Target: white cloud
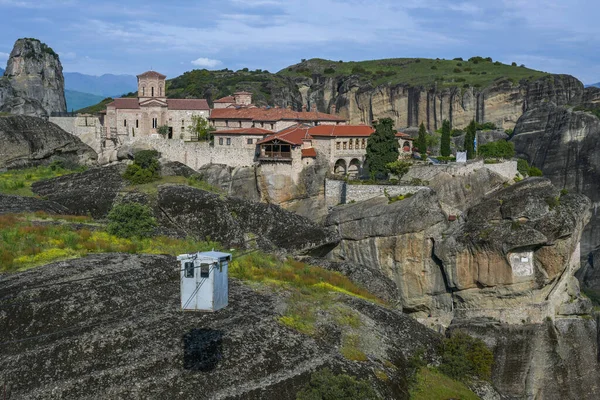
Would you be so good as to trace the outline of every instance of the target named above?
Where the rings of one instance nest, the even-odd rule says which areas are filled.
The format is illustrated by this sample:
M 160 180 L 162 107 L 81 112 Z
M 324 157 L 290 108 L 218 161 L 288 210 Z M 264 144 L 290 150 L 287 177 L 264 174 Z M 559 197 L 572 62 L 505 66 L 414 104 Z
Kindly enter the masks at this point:
M 221 61 L 213 59 L 202 57 L 195 60 L 191 61 L 192 64 L 196 66 L 208 68 L 214 68 L 221 64 Z

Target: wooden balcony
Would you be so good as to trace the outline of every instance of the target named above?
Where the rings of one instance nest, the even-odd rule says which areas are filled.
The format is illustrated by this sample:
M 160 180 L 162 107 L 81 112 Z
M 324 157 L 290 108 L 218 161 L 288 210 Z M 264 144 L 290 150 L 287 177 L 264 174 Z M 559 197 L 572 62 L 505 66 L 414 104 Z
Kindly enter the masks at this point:
M 268 161 L 292 161 L 292 154 L 290 150 L 290 152 L 272 151 L 266 151 L 262 153 L 261 153 L 259 157 L 259 160 Z

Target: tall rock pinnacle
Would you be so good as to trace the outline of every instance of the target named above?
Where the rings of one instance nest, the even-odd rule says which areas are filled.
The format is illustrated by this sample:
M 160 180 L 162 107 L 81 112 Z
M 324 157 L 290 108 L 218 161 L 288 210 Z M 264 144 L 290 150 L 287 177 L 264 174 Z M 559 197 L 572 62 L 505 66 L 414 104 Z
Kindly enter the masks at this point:
M 59 57 L 50 47 L 36 39 L 23 38 L 17 40 L 10 55 L 4 77 L 0 78 L 0 111 L 16 114 L 45 117 L 54 112 L 66 112 L 66 104 L 64 90 L 64 78 Z

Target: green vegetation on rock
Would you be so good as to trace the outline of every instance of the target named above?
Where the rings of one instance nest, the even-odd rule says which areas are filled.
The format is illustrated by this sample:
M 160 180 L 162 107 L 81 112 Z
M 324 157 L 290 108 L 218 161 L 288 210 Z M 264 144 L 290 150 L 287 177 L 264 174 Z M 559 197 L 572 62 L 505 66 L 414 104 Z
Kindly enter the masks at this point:
M 78 172 L 84 171 L 86 167 L 80 167 L 72 169 L 65 168 L 59 160 L 47 166 L 42 166 L 31 168 L 16 170 L 11 170 L 0 173 L 0 193 L 4 194 L 24 196 L 35 196 L 31 190 L 31 186 L 34 182 Z
M 442 124 L 441 140 L 440 151 L 440 155 L 443 157 L 449 157 L 451 154 L 451 149 L 450 145 L 451 141 L 451 128 L 450 121 L 444 120 Z
M 424 367 L 419 369 L 416 375 L 416 383 L 410 392 L 410 400 L 445 400 L 450 399 L 473 400 L 478 400 L 479 396 L 474 393 L 463 383 L 453 379 L 431 368 Z
M 128 166 L 122 177 L 133 184 L 144 184 L 160 179 L 160 165 L 158 161 L 158 152 L 154 150 L 141 150 L 134 154 L 134 162 Z
M 485 344 L 484 342 L 479 339 L 472 337 L 460 330 L 454 330 L 449 337 L 444 340 L 441 350 L 442 360 L 439 371 L 450 377 L 461 381 L 468 382 L 472 379 L 478 379 L 488 381 L 491 379 L 491 372 L 493 361 L 493 354 Z
M 345 374 L 333 374 L 327 367 L 313 373 L 310 380 L 301 391 L 297 393 L 296 400 L 375 400 L 380 398 L 371 386 L 368 381 L 360 380 Z
M 283 69 L 277 73 L 277 75 L 295 78 L 316 75 L 326 75 L 325 70 L 335 69 L 335 76 L 359 75 L 360 81 L 369 81 L 374 86 L 385 84 L 401 84 L 446 87 L 454 87 L 467 85 L 471 87 L 487 87 L 497 80 L 506 79 L 516 84 L 523 80 L 533 80 L 548 75 L 544 72 L 493 62 L 488 58 L 474 57 L 466 61 L 461 61 L 462 66 L 457 69 L 457 63 L 453 60 L 402 58 L 374 60 L 354 62 L 339 62 L 322 59 L 311 59 Z
M 467 153 L 467 159 L 471 159 L 475 158 L 475 153 L 474 142 L 477 129 L 477 124 L 473 119 L 466 129 L 466 133 L 464 145 L 464 149 Z
M 478 147 L 478 154 L 485 159 L 495 158 L 498 159 L 510 159 L 515 156 L 515 152 L 514 143 L 504 140 L 487 143 Z
M 128 238 L 137 237 L 142 238 L 151 236 L 157 226 L 157 224 L 150 207 L 137 203 L 124 203 L 117 204 L 112 208 L 107 217 L 109 221 L 107 228 L 108 233 L 121 238 Z

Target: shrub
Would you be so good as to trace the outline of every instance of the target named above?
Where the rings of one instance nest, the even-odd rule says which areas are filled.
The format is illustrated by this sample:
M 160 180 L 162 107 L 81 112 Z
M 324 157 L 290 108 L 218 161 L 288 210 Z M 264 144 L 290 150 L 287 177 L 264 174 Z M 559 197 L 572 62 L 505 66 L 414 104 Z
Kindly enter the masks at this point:
M 501 158 L 508 159 L 513 158 L 515 154 L 514 143 L 502 140 L 500 141 L 488 143 L 480 146 L 479 145 L 478 154 L 484 158 Z
M 132 184 L 139 184 L 148 183 L 158 179 L 160 176 L 160 165 L 158 161 L 158 152 L 154 150 L 143 150 L 136 153 L 134 157 L 134 163 L 128 166 L 123 176 L 127 180 Z
M 459 67 L 462 67 L 463 64 L 459 62 L 460 63 L 455 64 Z
M 109 224 L 106 226 L 109 233 L 122 238 L 141 237 L 150 237 L 157 225 L 151 209 L 147 206 L 137 203 L 124 203 L 115 205 L 111 210 L 108 215 Z
M 505 134 L 509 136 L 512 135 L 514 130 L 512 129 L 505 129 Z
M 330 67 L 329 67 L 324 70 L 325 75 L 326 74 L 331 74 L 335 73 L 335 69 Z
M 457 67 L 455 68 L 454 68 L 453 72 L 456 73 L 460 73 L 463 71 L 459 68 Z
M 458 57 L 453 59 L 455 61 L 463 61 L 463 58 L 462 57 Z
M 467 72 L 471 72 L 472 70 L 472 68 L 471 67 L 468 67 L 464 68 L 464 71 Z
M 354 74 L 365 74 L 368 72 L 361 66 L 354 66 L 351 71 L 353 75 Z
M 402 161 L 400 160 L 396 160 L 396 161 L 388 163 L 385 166 L 388 171 L 392 174 L 395 175 L 400 179 L 408 172 L 412 164 L 409 162 Z
M 519 158 L 517 161 L 517 169 L 520 174 L 524 176 L 527 176 L 529 172 L 530 167 L 527 161 L 527 160 Z
M 538 168 L 534 167 L 530 167 L 528 171 L 528 175 L 533 177 L 536 176 L 543 176 L 543 175 L 542 171 Z
M 431 66 L 432 71 L 433 70 L 437 70 L 438 69 L 437 66 L 433 65 L 434 66 Z
M 440 349 L 442 360 L 439 370 L 443 373 L 450 377 L 464 382 L 476 378 L 489 381 L 491 378 L 491 369 L 493 362 L 493 355 L 482 340 L 470 336 L 461 330 L 454 330 L 449 337 L 444 340 Z
M 561 188 L 560 195 L 563 196 L 568 194 L 568 190 L 566 188 L 563 188 L 562 190 Z
M 368 382 L 364 380 L 358 380 L 348 375 L 344 374 L 336 375 L 327 368 L 314 372 L 311 376 L 310 382 L 306 384 L 302 390 L 297 393 L 296 400 L 348 400 L 359 399 L 363 400 L 378 399 L 377 394 Z
M 517 65 L 517 63 L 516 62 L 512 62 L 511 65 L 511 66 L 516 67 Z
M 461 77 L 454 80 L 457 82 L 465 82 L 466 80 L 466 78 Z

